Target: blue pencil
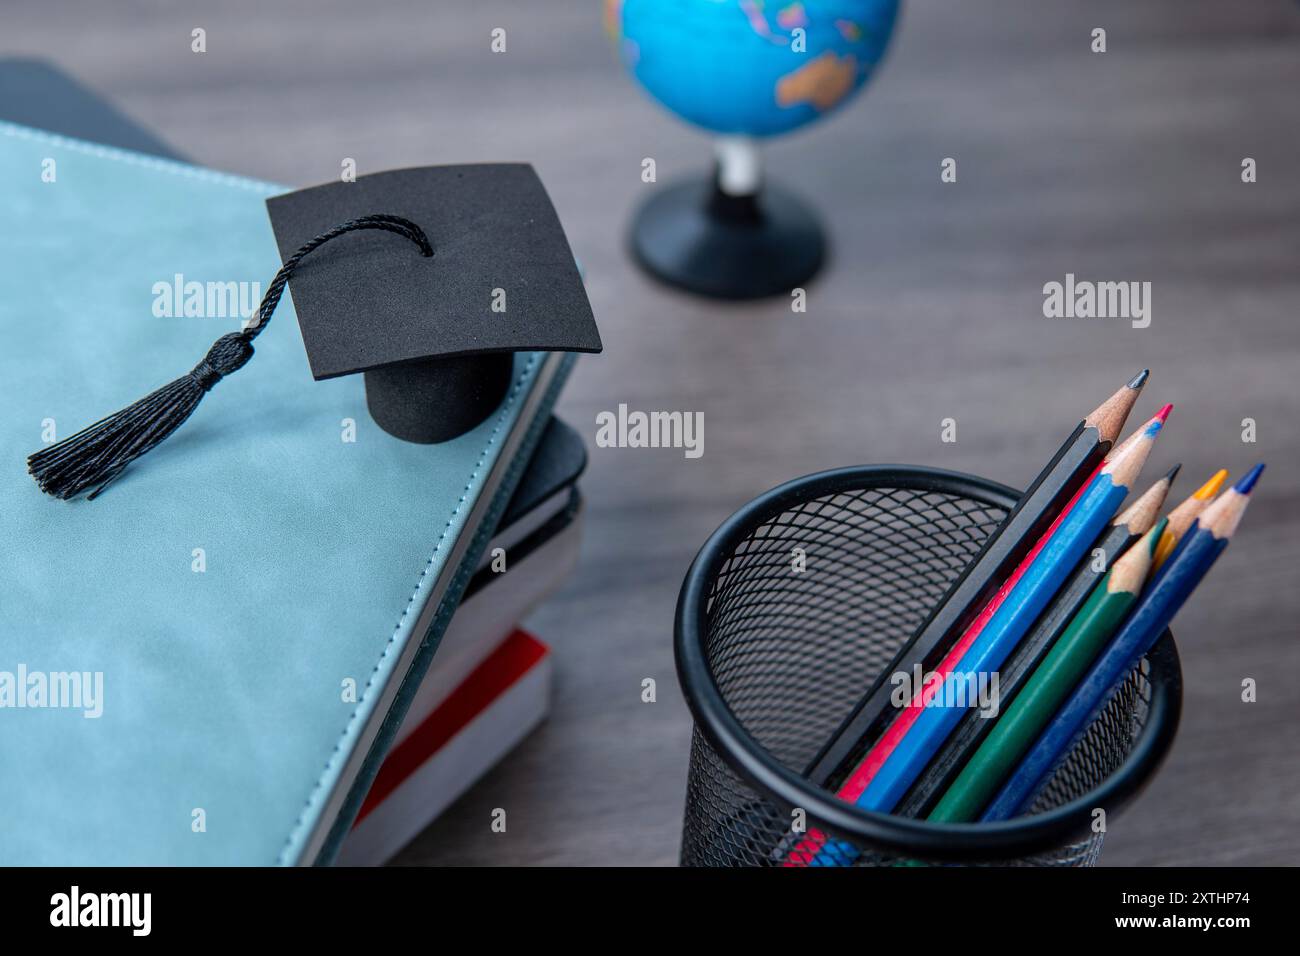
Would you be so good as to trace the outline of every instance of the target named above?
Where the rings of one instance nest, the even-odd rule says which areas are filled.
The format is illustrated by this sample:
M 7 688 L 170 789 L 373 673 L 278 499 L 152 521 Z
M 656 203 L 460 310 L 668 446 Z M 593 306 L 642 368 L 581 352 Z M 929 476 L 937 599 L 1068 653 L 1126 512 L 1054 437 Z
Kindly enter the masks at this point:
M 981 816 L 982 821 L 1004 820 L 1026 811 L 1037 794 L 1126 677 L 1165 630 L 1170 621 L 1229 542 L 1249 502 L 1249 496 L 1264 466 L 1260 463 L 1206 509 L 1146 589 L 1113 638 Z

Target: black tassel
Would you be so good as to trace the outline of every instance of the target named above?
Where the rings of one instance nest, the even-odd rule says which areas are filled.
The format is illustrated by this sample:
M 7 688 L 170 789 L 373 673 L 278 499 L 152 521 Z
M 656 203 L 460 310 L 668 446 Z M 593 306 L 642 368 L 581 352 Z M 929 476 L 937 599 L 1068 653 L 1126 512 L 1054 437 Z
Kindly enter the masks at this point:
M 398 216 L 374 215 L 348 221 L 310 240 L 283 264 L 264 296 L 254 320 L 245 330 L 221 336 L 194 370 L 70 437 L 29 456 L 28 469 L 42 491 L 61 499 L 70 499 L 93 487 L 88 500 L 96 498 L 131 462 L 153 449 L 188 419 L 204 396 L 220 379 L 244 366 L 254 353 L 253 342 L 275 310 L 292 273 L 302 258 L 329 240 L 349 232 L 364 229 L 378 229 L 396 233 L 417 244 L 425 258 L 434 255 L 431 245 L 419 226 Z
M 92 500 L 133 460 L 148 452 L 175 431 L 193 412 L 206 392 L 221 378 L 243 366 L 253 355 L 253 344 L 239 333 L 230 333 L 218 339 L 206 356 L 193 370 L 142 399 L 72 436 L 30 456 L 27 466 L 43 492 L 62 499 L 72 498 L 93 486 L 97 486 L 87 499 Z

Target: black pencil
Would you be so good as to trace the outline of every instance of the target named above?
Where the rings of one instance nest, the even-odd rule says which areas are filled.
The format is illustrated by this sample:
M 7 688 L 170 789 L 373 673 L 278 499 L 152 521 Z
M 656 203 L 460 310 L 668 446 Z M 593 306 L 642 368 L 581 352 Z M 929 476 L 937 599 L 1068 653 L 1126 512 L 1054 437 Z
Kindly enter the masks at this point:
M 1101 535 L 1031 630 L 998 672 L 999 711 L 1004 710 L 1086 601 L 1096 583 L 1125 551 L 1154 525 L 1180 466 L 1175 466 L 1124 510 Z M 946 791 L 997 721 L 983 714 L 979 708 L 971 708 L 900 803 L 896 812 L 906 816 L 924 816 Z
M 814 784 L 833 789 L 894 716 L 889 677 L 896 672 L 911 672 L 919 664 L 926 672 L 933 669 L 1075 493 L 1089 479 L 1118 436 L 1150 372 L 1144 369 L 1080 422 L 1026 492 L 926 620 L 866 693 L 804 772 Z

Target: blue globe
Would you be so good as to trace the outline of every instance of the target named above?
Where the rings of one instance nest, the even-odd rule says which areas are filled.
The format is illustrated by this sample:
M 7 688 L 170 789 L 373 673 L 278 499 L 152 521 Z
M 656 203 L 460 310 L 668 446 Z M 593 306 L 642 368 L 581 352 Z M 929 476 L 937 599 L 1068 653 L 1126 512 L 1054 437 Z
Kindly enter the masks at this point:
M 782 134 L 818 119 L 847 102 L 866 81 L 886 49 L 896 19 L 898 0 L 606 0 L 605 21 L 626 67 L 653 98 L 682 118 L 713 133 L 764 137 Z

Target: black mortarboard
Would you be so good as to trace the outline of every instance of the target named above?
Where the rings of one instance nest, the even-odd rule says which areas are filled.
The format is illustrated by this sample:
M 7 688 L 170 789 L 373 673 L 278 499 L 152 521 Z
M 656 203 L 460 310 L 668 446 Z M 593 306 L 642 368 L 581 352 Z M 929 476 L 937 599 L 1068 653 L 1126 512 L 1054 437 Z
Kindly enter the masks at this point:
M 397 437 L 416 442 L 444 441 L 471 429 L 497 407 L 509 388 L 513 352 L 534 350 L 596 352 L 603 348 L 575 261 L 549 197 L 532 167 L 526 164 L 481 164 L 402 169 L 309 188 L 269 199 L 267 203 L 282 259 L 331 226 L 382 208 L 421 226 L 434 249 L 432 258 L 394 254 L 392 237 L 373 232 L 321 250 L 294 272 L 289 283 L 312 373 L 317 380 L 364 371 L 368 406 L 376 423 Z
M 402 440 L 427 443 L 449 440 L 475 427 L 500 405 L 510 386 L 515 351 L 601 351 L 602 345 L 577 267 L 551 202 L 531 165 L 485 164 L 397 170 L 301 190 L 266 201 L 283 262 L 252 320 L 240 331 L 222 335 L 194 369 L 126 408 L 29 457 L 29 469 L 45 492 L 66 499 L 93 488 L 92 499 L 133 460 L 151 450 L 187 419 L 207 391 L 253 357 L 253 342 L 270 320 L 287 284 L 291 290 L 312 373 L 317 380 L 364 371 L 368 407 L 377 424 Z M 331 242 L 350 233 L 347 243 Z

